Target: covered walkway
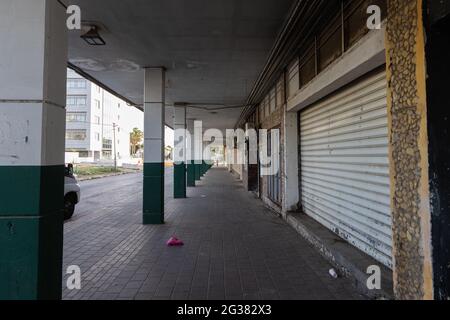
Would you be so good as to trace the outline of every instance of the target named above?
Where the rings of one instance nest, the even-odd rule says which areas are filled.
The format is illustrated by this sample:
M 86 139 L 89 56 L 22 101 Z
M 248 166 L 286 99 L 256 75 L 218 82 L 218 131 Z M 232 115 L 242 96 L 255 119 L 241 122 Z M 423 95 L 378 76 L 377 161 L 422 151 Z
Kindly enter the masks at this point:
M 124 188 L 124 182 L 120 181 L 121 190 L 114 198 L 103 196 L 103 204 L 90 205 L 89 213 L 81 212 L 79 217 L 65 224 L 64 266 L 81 263 L 83 289 L 69 292 L 63 283 L 64 299 L 296 299 L 361 299 L 347 279 L 332 279 L 328 274 L 329 264 L 292 229 L 243 189 L 241 183 L 225 169 L 216 168 L 209 171 L 198 187 L 188 189 L 188 199 L 177 200 L 166 198 L 166 225 L 142 225 L 141 199 L 142 177 L 137 175 L 127 177 L 130 188 Z M 171 235 L 175 235 L 185 242 L 185 246 L 180 248 L 169 248 L 164 244 Z M 107 182 L 110 187 L 114 186 L 114 178 Z

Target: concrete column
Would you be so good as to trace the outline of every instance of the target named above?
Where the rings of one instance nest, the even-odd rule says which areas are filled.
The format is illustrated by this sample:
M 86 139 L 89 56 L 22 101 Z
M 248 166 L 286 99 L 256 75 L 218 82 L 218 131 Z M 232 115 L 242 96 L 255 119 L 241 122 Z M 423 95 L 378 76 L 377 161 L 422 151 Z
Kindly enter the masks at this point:
M 388 93 L 387 106 L 388 117 L 392 224 L 393 232 L 394 292 L 397 299 L 433 299 L 433 290 L 431 228 L 429 177 L 427 121 L 425 40 L 423 20 L 423 4 L 421 0 L 388 0 L 388 16 L 386 28 L 386 53 Z
M 189 133 L 189 137 L 187 140 L 188 143 L 187 147 L 189 148 L 190 152 L 188 152 L 189 155 L 187 161 L 187 186 L 190 187 L 195 187 L 195 183 L 196 179 L 195 174 L 195 150 L 194 145 L 195 147 L 194 140 L 194 120 L 187 120 L 187 128 Z
M 195 178 L 196 182 L 201 180 L 202 172 L 202 168 L 203 154 L 202 156 L 203 151 L 202 144 L 203 136 L 202 125 L 201 121 L 195 121 L 194 124 L 194 136 L 195 158 Z
M 174 152 L 174 198 L 186 198 L 186 106 L 174 106 L 174 127 L 175 131 Z
M 164 159 L 165 125 L 165 70 L 162 68 L 146 68 L 145 72 L 144 111 L 144 177 L 143 200 L 143 224 L 160 224 L 164 223 Z
M 64 173 L 65 125 L 67 43 L 67 34 L 65 10 L 56 0 L 1 0 L 0 5 L 0 143 L 0 299 L 61 299 L 62 269 Z
M 299 177 L 298 150 L 298 116 L 296 112 L 284 112 L 283 118 L 284 134 L 284 172 L 282 172 L 283 176 L 284 189 L 283 195 L 284 199 L 282 201 L 283 206 L 282 210 L 284 214 L 289 211 L 294 211 L 298 209 L 299 197 Z
M 205 144 L 203 140 L 202 143 L 202 158 L 200 166 L 200 174 L 202 178 L 205 174 L 205 157 L 204 152 Z
M 210 150 L 208 150 L 206 149 L 209 144 L 209 142 L 203 142 L 203 161 L 202 165 L 203 169 L 203 176 L 207 173 L 209 169 L 208 165 L 210 160 Z

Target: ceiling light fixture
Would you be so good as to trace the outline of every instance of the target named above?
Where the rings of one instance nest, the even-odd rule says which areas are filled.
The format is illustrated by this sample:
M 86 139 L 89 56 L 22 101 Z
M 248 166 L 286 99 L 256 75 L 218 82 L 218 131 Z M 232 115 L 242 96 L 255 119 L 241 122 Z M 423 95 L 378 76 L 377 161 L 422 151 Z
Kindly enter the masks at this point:
M 90 26 L 88 31 L 80 36 L 85 41 L 90 45 L 95 46 L 99 46 L 106 45 L 106 43 L 103 39 L 99 34 L 98 32 L 98 28 L 95 26 Z

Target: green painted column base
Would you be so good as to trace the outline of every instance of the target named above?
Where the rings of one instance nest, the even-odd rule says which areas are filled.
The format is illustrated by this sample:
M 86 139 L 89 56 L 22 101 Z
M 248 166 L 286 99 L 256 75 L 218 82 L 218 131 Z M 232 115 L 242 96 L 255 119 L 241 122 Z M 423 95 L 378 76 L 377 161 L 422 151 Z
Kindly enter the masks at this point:
M 144 163 L 144 175 L 143 198 L 143 225 L 154 224 L 164 224 L 164 163 Z
M 64 165 L 56 166 L 0 166 L 0 300 L 61 300 L 62 282 L 63 227 Z
M 201 164 L 196 163 L 194 164 L 195 170 L 195 179 L 196 181 L 200 181 L 201 179 Z
M 61 300 L 63 239 L 63 213 L 60 211 L 54 214 L 41 217 L 0 217 L 0 300 Z
M 182 164 L 175 164 L 174 167 L 174 198 L 177 199 L 182 198 L 186 198 L 186 166 L 183 162 Z
M 191 162 L 187 164 L 187 186 L 190 187 L 194 187 L 196 186 L 195 181 L 196 181 L 195 176 L 195 164 Z
M 158 214 L 145 214 L 144 212 L 143 219 L 143 225 L 158 225 L 163 224 L 165 223 L 164 218 L 164 217 Z

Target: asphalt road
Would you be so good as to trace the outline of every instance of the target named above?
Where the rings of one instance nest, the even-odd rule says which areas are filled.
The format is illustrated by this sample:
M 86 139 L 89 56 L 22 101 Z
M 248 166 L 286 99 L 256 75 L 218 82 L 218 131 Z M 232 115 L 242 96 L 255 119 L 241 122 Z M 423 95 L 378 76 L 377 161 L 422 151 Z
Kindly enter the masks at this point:
M 115 200 L 129 197 L 134 197 L 142 193 L 143 183 L 143 175 L 142 172 L 123 175 L 107 177 L 93 180 L 88 180 L 80 182 L 81 190 L 81 201 L 76 207 L 74 217 L 65 223 L 70 223 L 81 219 L 89 215 L 90 212 L 94 212 L 103 208 Z M 165 201 L 166 203 L 173 198 L 173 168 L 167 168 L 165 175 Z M 137 199 L 141 199 L 141 197 L 137 197 Z

